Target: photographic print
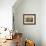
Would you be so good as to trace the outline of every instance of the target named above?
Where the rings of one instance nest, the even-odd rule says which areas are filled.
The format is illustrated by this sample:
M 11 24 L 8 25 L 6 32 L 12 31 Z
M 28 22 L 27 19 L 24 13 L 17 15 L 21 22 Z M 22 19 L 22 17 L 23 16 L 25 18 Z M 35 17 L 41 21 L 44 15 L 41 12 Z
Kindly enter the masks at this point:
M 36 14 L 24 14 L 23 17 L 23 24 L 28 25 L 32 25 L 36 24 Z

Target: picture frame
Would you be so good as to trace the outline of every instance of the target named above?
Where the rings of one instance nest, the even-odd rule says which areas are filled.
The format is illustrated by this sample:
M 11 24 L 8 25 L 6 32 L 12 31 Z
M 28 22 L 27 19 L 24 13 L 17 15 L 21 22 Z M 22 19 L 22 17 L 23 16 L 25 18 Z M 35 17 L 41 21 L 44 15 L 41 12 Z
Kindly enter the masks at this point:
M 26 25 L 35 25 L 36 23 L 36 14 L 23 14 L 23 24 Z

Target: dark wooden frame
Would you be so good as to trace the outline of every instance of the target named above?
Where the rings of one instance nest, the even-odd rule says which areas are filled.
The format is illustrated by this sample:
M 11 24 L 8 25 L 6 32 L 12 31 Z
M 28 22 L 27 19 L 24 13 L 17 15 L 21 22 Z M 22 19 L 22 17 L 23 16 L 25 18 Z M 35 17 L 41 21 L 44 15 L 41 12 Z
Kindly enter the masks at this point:
M 23 24 L 26 25 L 35 25 L 36 23 L 36 14 L 23 14 Z M 34 16 L 34 23 L 24 23 L 24 17 L 27 16 Z

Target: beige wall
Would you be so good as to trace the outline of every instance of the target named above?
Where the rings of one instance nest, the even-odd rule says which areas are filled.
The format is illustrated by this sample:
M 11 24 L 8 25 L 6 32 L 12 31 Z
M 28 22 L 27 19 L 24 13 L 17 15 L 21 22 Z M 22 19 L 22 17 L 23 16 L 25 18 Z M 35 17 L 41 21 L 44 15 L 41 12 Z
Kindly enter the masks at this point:
M 15 29 L 21 32 L 23 32 L 24 36 L 25 37 L 33 39 L 36 41 L 37 46 L 41 46 L 41 45 L 38 44 L 42 44 L 42 46 L 44 46 L 46 46 L 46 0 L 24 0 L 23 4 L 22 1 L 20 4 L 22 5 L 17 5 L 17 8 L 16 5 L 14 5 L 13 10 L 15 17 Z M 23 25 L 23 13 L 36 13 L 37 20 L 35 21 L 37 22 L 36 25 L 31 25 L 33 26 L 29 25 Z M 27 33 L 28 35 L 29 36 L 26 35 Z M 19 1 L 18 0 L 18 2 L 19 2 Z M 33 8 L 32 9 L 32 7 L 33 7 Z M 38 35 L 37 36 L 37 34 L 38 34 Z
M 18 6 L 13 8 L 14 16 L 15 23 L 14 21 L 15 26 L 15 30 L 18 30 L 18 32 L 22 32 L 23 33 L 23 37 L 26 38 L 34 40 L 36 44 L 36 46 L 41 46 L 41 27 L 40 22 L 41 10 L 41 1 L 39 0 L 23 0 L 22 4 L 21 2 L 19 6 L 18 4 Z M 36 14 L 36 25 L 24 25 L 23 22 L 23 14 L 27 14 L 25 13 L 30 14 Z M 16 6 L 15 4 L 14 6 Z
M 42 0 L 41 5 L 41 34 L 42 42 L 42 46 L 46 46 L 46 0 Z

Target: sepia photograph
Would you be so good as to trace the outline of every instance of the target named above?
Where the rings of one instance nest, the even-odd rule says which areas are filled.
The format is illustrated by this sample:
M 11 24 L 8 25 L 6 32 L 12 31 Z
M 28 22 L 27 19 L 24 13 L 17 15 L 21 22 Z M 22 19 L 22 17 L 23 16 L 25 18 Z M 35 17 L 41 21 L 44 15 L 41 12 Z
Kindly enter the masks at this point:
M 0 46 L 46 46 L 46 0 L 0 0 Z
M 36 24 L 36 14 L 24 14 L 23 17 L 23 24 L 28 25 L 32 25 Z

